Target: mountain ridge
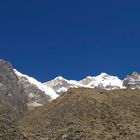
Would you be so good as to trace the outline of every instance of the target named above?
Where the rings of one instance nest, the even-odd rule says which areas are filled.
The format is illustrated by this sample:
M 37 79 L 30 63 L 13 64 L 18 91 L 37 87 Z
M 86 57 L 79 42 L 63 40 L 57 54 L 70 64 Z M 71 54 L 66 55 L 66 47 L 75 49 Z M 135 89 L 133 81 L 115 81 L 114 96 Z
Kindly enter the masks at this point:
M 55 93 L 61 94 L 67 91 L 69 90 L 67 89 L 74 88 L 82 87 L 89 88 L 101 88 L 107 90 L 122 89 L 131 88 L 140 88 L 140 74 L 138 73 L 133 76 L 135 72 L 133 72 L 132 75 L 128 76 L 122 80 L 117 77 L 118 76 L 113 76 L 106 73 L 101 73 L 100 75 L 94 76 L 88 76 L 83 79 L 78 81 L 74 80 L 68 80 L 64 78 L 61 76 L 59 76 L 50 81 L 44 83 L 44 85 L 48 86 L 52 88 L 57 92 Z M 133 82 L 133 87 L 131 85 L 130 87 L 132 80 Z M 137 84 L 137 86 L 134 85 Z
M 60 95 L 67 91 L 71 88 L 81 88 L 79 87 L 88 88 L 100 88 L 106 90 L 122 89 L 133 88 L 131 89 L 136 89 L 136 88 L 140 89 L 140 74 L 137 72 L 133 72 L 132 75 L 128 76 L 122 80 L 120 79 L 116 76 L 110 75 L 104 72 L 96 76 L 88 76 L 83 79 L 78 81 L 76 80 L 68 80 L 61 76 L 59 76 L 49 81 L 42 83 L 38 81 L 32 77 L 26 75 L 21 73 L 16 70 L 14 70 L 18 77 L 24 77 L 32 84 L 36 85 L 39 89 L 43 91 L 43 92 L 46 91 L 46 94 L 50 96 L 50 98 L 55 99 Z M 48 89 L 50 89 L 50 92 L 45 90 L 43 90 L 47 88 Z M 133 84 L 132 82 L 133 80 Z
M 50 101 L 55 99 L 65 92 L 72 88 L 100 88 L 106 90 L 125 89 L 129 88 L 132 89 L 140 89 L 140 74 L 137 72 L 133 72 L 132 75 L 128 76 L 122 80 L 115 76 L 110 75 L 104 72 L 99 75 L 95 76 L 88 76 L 83 79 L 78 81 L 74 80 L 68 80 L 64 78 L 61 76 L 59 76 L 55 78 L 50 81 L 43 83 L 40 82 L 34 78 L 22 73 L 15 69 L 13 69 L 14 72 L 17 76 L 20 82 L 23 86 L 25 92 L 28 98 L 28 105 L 33 106 L 38 106 L 46 104 Z

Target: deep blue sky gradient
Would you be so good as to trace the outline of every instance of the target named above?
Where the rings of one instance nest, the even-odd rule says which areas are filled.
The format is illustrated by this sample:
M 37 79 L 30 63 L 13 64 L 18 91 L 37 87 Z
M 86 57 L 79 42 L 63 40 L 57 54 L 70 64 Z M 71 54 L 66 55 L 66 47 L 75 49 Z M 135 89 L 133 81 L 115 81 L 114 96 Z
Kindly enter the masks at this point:
M 88 75 L 97 75 L 102 72 L 106 72 L 113 75 L 117 75 L 122 78 L 134 71 L 140 72 L 140 1 L 138 0 L 98 0 L 97 1 L 91 0 L 73 0 L 69 1 L 65 0 L 26 0 L 22 1 L 18 0 L 0 0 L 0 58 L 8 60 L 13 64 L 15 68 L 22 72 L 34 77 L 41 81 L 46 81 L 60 75 L 68 79 L 81 79 Z

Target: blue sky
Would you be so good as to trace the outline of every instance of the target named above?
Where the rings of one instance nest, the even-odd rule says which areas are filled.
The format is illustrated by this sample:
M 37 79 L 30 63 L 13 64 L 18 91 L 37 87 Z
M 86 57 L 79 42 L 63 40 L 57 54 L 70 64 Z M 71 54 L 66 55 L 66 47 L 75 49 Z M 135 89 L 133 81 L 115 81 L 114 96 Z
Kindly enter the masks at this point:
M 88 75 L 97 75 L 104 72 L 114 75 L 118 75 L 120 78 L 124 78 L 127 74 L 131 74 L 134 70 L 140 72 L 140 7 L 139 9 L 140 1 L 136 0 L 107 0 L 109 1 L 101 0 L 96 1 L 90 0 L 73 0 L 69 1 L 63 0 L 26 0 L 22 1 L 10 0 L 0 1 L 0 58 L 8 60 L 13 64 L 15 68 L 22 72 L 32 76 L 41 81 L 46 81 L 60 75 L 68 79 L 81 79 Z

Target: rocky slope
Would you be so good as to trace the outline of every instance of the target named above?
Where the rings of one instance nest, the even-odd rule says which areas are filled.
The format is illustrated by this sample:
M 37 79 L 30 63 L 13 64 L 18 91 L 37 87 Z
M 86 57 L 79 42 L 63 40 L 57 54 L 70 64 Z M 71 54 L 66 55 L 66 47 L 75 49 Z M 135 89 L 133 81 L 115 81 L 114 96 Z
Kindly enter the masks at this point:
M 78 89 L 72 89 L 58 98 L 54 101 L 43 107 L 39 107 L 33 111 L 28 114 L 18 122 L 18 129 L 23 133 L 24 133 L 27 139 L 36 140 L 96 140 L 139 140 L 140 138 L 140 95 L 140 90 L 118 90 L 108 91 L 96 89 L 90 89 L 80 88 Z

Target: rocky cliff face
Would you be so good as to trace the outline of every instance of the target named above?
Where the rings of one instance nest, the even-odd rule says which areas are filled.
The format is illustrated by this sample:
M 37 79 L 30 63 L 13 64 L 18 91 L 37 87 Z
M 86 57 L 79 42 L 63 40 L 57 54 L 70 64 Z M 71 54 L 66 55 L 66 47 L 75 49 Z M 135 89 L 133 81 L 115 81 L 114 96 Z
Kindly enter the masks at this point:
M 13 70 L 13 68 L 11 64 L 3 60 L 0 60 L 0 139 L 3 140 L 16 140 L 20 139 L 18 137 L 19 133 L 17 133 L 17 130 L 15 126 L 15 121 L 25 113 L 27 109 L 27 101 L 25 93 L 21 83 L 19 81 L 16 75 Z
M 133 72 L 132 75 L 126 77 L 123 82 L 123 85 L 128 88 L 135 89 L 140 89 L 140 74 L 137 72 Z
M 14 110 L 17 114 L 23 114 L 25 112 L 27 105 L 26 94 L 25 96 L 24 90 L 21 83 L 19 81 L 16 75 L 13 70 L 13 68 L 11 64 L 3 60 L 0 60 L 0 104 L 2 105 L 11 107 L 13 111 Z
M 47 95 L 37 87 L 37 86 L 30 83 L 27 78 L 18 76 L 20 82 L 23 86 L 24 91 L 27 97 L 27 100 L 28 106 L 38 106 L 43 105 L 47 103 L 48 103 L 48 102 L 51 98 L 51 97 Z

